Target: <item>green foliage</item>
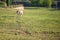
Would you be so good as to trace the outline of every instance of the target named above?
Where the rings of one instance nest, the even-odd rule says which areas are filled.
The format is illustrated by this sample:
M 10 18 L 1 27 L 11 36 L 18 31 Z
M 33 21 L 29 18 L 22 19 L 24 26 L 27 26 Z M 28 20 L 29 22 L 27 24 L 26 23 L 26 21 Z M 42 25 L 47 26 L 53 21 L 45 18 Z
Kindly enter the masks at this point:
M 42 4 L 43 4 L 44 0 L 39 0 L 39 3 Z
M 40 5 L 47 6 L 51 7 L 52 3 L 52 0 L 40 0 Z
M 31 0 L 31 2 L 34 6 L 34 4 L 38 5 L 39 4 L 41 6 L 51 7 L 52 3 L 52 0 Z
M 5 2 L 0 2 L 0 5 L 3 5 L 4 3 Z
M 38 5 L 38 0 L 30 0 L 32 5 Z
M 52 0 L 48 0 L 49 4 L 49 8 L 51 8 L 52 2 Z
M 5 2 L 0 2 L 0 7 L 5 7 L 6 2 L 5 4 Z
M 40 1 L 41 5 L 46 6 L 47 6 L 47 0 L 44 0 Z
M 10 6 L 10 0 L 6 0 L 7 6 Z

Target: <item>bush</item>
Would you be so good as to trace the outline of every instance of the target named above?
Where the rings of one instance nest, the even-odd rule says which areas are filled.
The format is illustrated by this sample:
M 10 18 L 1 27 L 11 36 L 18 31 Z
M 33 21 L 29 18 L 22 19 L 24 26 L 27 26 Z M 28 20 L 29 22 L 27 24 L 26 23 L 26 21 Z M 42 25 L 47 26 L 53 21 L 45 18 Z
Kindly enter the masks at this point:
M 6 5 L 6 3 L 4 2 L 0 2 L 0 7 L 5 7 Z

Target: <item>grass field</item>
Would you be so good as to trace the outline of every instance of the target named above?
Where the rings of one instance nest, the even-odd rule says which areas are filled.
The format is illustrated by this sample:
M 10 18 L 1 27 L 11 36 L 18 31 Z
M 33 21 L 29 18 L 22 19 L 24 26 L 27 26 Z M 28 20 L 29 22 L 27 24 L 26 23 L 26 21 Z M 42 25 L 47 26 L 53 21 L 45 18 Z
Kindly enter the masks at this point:
M 25 14 L 21 17 L 17 17 L 19 16 L 16 14 L 16 10 L 12 9 L 8 8 L 10 9 L 6 8 L 0 8 L 0 40 L 60 40 L 60 10 L 54 10 L 46 8 L 25 8 L 24 13 Z M 19 20 L 16 19 L 18 18 Z

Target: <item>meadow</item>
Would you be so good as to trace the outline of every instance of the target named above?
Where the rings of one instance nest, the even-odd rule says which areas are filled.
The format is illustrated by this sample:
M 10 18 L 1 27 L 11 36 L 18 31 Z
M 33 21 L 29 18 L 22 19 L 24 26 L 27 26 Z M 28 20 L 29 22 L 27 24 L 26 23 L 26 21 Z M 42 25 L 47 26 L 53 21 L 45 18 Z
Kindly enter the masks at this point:
M 60 10 L 51 9 L 45 8 L 31 8 L 33 7 L 29 8 L 29 6 L 27 9 L 27 7 L 24 9 L 24 13 L 22 17 L 20 17 L 16 14 L 16 10 L 11 8 L 0 8 L 0 40 L 60 40 Z M 20 20 L 17 20 L 18 19 Z

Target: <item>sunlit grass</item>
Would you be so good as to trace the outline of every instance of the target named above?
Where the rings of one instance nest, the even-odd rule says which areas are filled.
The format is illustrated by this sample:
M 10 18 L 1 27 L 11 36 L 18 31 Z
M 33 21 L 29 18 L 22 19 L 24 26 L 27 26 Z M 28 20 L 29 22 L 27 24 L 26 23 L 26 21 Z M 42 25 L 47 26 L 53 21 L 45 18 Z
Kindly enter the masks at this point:
M 24 13 L 22 17 L 18 17 L 18 15 L 16 14 L 16 10 L 12 9 L 8 8 L 10 9 L 6 8 L 0 8 L 0 40 L 59 40 L 60 34 L 60 10 L 55 10 L 44 8 L 25 8 Z M 18 18 L 19 20 L 16 19 Z M 18 22 L 17 23 L 17 21 L 18 21 Z M 45 37 L 44 38 L 44 36 L 45 36 Z

